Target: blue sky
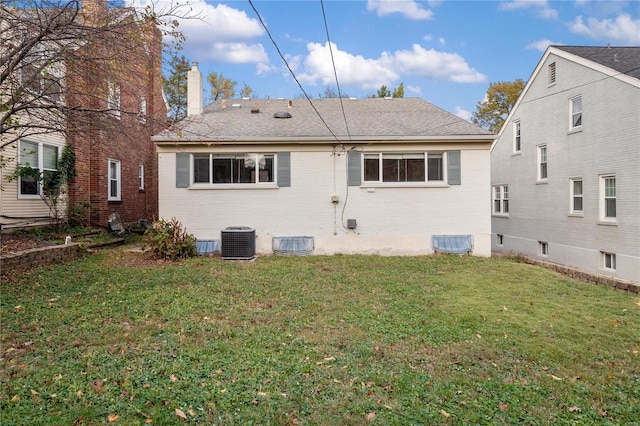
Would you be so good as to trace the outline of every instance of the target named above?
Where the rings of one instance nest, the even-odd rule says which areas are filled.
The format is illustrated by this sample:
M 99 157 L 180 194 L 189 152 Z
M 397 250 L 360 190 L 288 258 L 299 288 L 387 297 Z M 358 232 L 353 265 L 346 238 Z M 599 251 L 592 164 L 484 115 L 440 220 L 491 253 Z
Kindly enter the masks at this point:
M 640 1 L 527 1 L 523 0 L 485 1 L 323 0 L 253 0 L 253 4 L 305 92 L 312 97 L 317 97 L 328 87 L 337 87 L 331 60 L 332 50 L 341 92 L 352 97 L 365 97 L 375 93 L 383 84 L 392 89 L 403 83 L 406 97 L 419 97 L 468 120 L 478 101 L 482 101 L 490 82 L 527 80 L 549 44 L 611 46 L 640 46 Z M 238 82 L 237 90 L 247 83 L 259 98 L 291 98 L 302 95 L 302 91 L 287 68 L 248 0 L 190 0 L 190 8 L 202 18 L 182 21 L 180 28 L 187 38 L 183 51 L 188 60 L 198 62 L 204 76 L 213 71 Z M 323 5 L 331 43 L 329 48 L 322 9 Z M 165 0 L 155 0 L 157 6 Z

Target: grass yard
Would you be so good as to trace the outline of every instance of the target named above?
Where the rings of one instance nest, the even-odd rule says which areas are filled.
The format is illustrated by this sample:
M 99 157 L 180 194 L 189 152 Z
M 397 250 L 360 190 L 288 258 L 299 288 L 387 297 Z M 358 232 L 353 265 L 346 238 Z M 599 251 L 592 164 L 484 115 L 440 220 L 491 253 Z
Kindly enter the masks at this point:
M 201 257 L 178 263 L 148 263 L 119 247 L 72 263 L 35 271 L 19 282 L 1 284 L 0 424 L 11 425 L 177 424 L 276 425 L 575 424 L 640 425 L 640 301 L 637 296 L 572 280 L 539 267 L 511 260 L 448 256 L 425 257 L 317 256 L 303 258 L 259 257 L 255 262 L 235 262 Z

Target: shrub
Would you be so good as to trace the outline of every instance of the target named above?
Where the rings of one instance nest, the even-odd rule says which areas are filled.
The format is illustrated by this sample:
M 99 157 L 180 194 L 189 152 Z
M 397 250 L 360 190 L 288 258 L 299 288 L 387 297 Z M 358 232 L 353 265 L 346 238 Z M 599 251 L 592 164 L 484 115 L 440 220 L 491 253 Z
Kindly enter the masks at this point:
M 195 256 L 197 254 L 196 243 L 196 238 L 192 235 L 187 233 L 185 228 L 175 217 L 168 221 L 161 219 L 153 223 L 150 229 L 145 233 L 147 246 L 150 248 L 152 256 L 157 259 L 164 259 L 177 260 Z

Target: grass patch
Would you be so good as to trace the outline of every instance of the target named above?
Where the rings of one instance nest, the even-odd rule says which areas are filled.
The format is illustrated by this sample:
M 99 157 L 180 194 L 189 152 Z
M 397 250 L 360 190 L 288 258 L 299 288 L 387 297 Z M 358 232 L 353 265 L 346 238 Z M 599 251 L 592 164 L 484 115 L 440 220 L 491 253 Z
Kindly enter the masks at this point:
M 2 341 L 0 411 L 2 425 L 97 424 L 113 422 L 124 424 L 179 424 L 185 421 L 204 424 L 440 424 L 444 423 L 607 424 L 638 424 L 640 413 L 640 303 L 636 297 L 604 287 L 583 284 L 535 266 L 504 259 L 445 256 L 403 258 L 367 256 L 260 257 L 255 262 L 232 262 L 199 257 L 182 262 L 148 264 L 117 248 L 65 265 L 38 270 L 17 283 L 1 286 Z

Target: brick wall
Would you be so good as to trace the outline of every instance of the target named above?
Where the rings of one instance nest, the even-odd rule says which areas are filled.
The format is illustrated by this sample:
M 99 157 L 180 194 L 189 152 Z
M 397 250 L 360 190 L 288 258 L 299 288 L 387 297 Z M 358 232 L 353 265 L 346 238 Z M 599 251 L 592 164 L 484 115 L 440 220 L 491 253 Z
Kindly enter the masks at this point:
M 76 259 L 81 255 L 82 250 L 79 244 L 74 243 L 67 245 L 63 245 L 35 248 L 20 253 L 4 255 L 0 256 L 0 270 L 3 275 L 13 272 L 28 270 L 28 269 L 66 262 Z

